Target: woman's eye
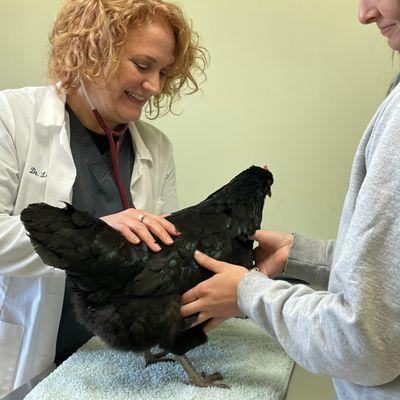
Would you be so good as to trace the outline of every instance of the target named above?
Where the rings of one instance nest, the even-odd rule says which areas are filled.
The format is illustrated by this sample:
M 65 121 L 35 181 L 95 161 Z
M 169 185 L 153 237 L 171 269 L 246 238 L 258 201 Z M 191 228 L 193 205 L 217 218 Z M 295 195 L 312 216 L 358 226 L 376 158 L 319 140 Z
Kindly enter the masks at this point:
M 134 64 L 138 69 L 143 71 L 148 69 L 147 65 L 141 64 L 137 62 L 134 62 Z

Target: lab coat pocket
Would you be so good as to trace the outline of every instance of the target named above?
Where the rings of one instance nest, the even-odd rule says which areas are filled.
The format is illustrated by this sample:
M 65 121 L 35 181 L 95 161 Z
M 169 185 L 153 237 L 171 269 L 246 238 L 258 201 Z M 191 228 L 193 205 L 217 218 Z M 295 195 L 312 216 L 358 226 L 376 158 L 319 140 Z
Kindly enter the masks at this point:
M 15 372 L 20 353 L 24 330 L 23 326 L 0 321 L 0 357 L 2 368 L 1 366 L 0 379 L 0 393 L 6 393 L 12 389 L 15 376 Z

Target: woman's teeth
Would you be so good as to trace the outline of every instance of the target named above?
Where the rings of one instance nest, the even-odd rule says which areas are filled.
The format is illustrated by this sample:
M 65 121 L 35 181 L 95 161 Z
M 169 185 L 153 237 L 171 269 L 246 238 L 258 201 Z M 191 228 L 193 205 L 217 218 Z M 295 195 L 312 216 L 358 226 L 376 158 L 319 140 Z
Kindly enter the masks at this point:
M 140 101 L 140 102 L 145 100 L 145 96 L 141 96 L 134 93 L 133 92 L 125 91 L 125 92 L 128 96 L 130 98 L 134 100 Z

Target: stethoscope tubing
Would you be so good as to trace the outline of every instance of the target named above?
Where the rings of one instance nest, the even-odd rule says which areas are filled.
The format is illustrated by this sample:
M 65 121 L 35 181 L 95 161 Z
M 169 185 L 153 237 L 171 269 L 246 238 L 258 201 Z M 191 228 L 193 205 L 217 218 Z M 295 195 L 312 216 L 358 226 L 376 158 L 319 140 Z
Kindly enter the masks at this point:
M 121 133 L 113 131 L 109 127 L 101 116 L 97 109 L 93 109 L 92 111 L 96 119 L 108 138 L 113 169 L 114 179 L 119 192 L 123 207 L 126 209 L 133 207 L 129 203 L 124 185 L 121 178 L 119 166 L 119 159 L 120 149 L 126 133 L 128 125 L 124 127 Z M 114 136 L 118 136 L 116 143 L 114 140 Z
M 119 166 L 119 157 L 120 149 L 126 133 L 128 129 L 128 124 L 124 125 L 122 130 L 118 132 L 112 130 L 105 121 L 97 109 L 95 108 L 88 95 L 81 79 L 80 84 L 85 97 L 98 123 L 103 130 L 108 139 L 109 143 L 113 172 L 114 178 L 121 200 L 124 209 L 135 208 L 134 205 L 129 203 L 125 188 L 121 178 Z M 117 142 L 114 141 L 114 137 L 118 137 Z

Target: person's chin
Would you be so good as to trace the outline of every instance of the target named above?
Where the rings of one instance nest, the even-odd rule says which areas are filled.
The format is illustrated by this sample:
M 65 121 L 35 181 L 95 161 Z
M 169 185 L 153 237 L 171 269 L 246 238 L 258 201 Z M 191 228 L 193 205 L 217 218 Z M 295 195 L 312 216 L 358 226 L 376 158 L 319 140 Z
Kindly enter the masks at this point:
M 124 120 L 129 122 L 132 121 L 138 120 L 141 117 L 142 111 L 141 109 L 137 109 L 135 110 L 131 110 L 128 112 L 124 113 L 123 118 Z
M 391 49 L 395 51 L 400 51 L 400 32 L 397 33 L 397 34 L 393 36 L 388 38 L 388 44 Z

